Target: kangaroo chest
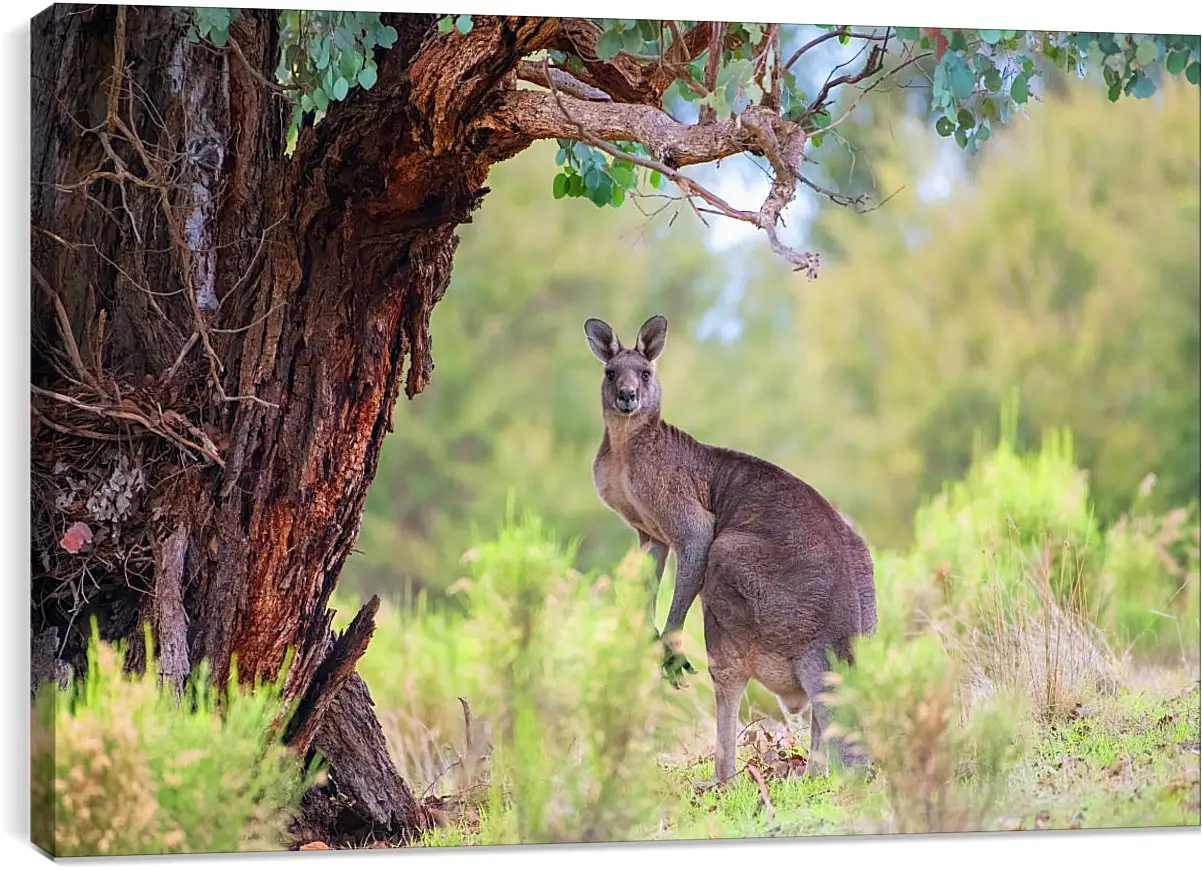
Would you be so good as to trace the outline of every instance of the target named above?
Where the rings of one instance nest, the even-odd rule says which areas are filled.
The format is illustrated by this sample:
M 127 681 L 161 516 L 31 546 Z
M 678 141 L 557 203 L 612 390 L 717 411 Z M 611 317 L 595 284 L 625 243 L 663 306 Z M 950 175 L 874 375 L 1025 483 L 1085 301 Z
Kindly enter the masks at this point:
M 612 452 L 602 451 L 594 462 L 594 483 L 599 496 L 604 503 L 618 514 L 634 529 L 666 543 L 663 532 L 653 513 L 639 497 L 628 468 Z

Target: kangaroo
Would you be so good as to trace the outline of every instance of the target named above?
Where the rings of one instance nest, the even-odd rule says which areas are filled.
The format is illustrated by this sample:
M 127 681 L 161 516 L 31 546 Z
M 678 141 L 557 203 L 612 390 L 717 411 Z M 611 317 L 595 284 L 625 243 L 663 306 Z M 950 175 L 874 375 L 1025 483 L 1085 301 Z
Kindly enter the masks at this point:
M 608 324 L 592 317 L 583 324 L 590 349 L 605 365 L 601 391 L 604 433 L 592 467 L 597 495 L 636 532 L 639 544 L 655 561 L 655 583 L 661 582 L 669 551 L 676 554 L 675 587 L 662 635 L 666 666 L 696 673 L 680 650 L 685 616 L 699 595 L 702 603 L 707 659 L 714 686 L 717 724 L 714 783 L 721 783 L 735 775 L 739 704 L 751 678 L 775 694 L 787 715 L 810 709 L 810 769 L 817 761 L 826 766 L 822 737 L 829 724 L 829 711 L 821 697 L 831 654 L 851 663 L 853 638 L 876 630 L 874 566 L 866 543 L 840 513 L 810 485 L 768 461 L 734 450 L 702 443 L 661 418 L 661 392 L 655 366 L 666 345 L 667 319 L 657 314 L 643 323 L 633 347 L 624 347 Z M 861 765 L 869 760 L 832 734 L 829 740 L 843 765 Z

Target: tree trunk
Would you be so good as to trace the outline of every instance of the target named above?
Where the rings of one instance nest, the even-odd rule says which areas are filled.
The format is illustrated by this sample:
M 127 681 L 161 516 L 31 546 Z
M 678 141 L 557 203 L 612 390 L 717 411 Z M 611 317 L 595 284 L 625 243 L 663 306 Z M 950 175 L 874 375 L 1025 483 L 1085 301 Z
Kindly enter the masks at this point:
M 92 617 L 104 639 L 139 638 L 144 621 L 152 625 L 160 673 L 177 682 L 206 658 L 220 680 L 235 658 L 240 679 L 275 678 L 293 649 L 286 687 L 309 717 L 288 735 L 320 750 L 360 822 L 408 837 L 427 820 L 390 760 L 365 686 L 352 670 L 371 633 L 373 604 L 358 622 L 355 642 L 333 640 L 327 603 L 353 542 L 402 380 L 411 399 L 431 375 L 429 316 L 449 282 L 456 229 L 481 201 L 488 166 L 524 143 L 487 151 L 462 140 L 471 110 L 552 30 L 546 19 L 494 19 L 448 50 L 428 15 L 392 15 L 400 40 L 377 56 L 379 79 L 372 91 L 356 90 L 317 126 L 303 129 L 293 156 L 283 154 L 291 109 L 271 83 L 279 49 L 277 12 L 245 9 L 229 30 L 236 47 L 222 51 L 186 41 L 183 15 L 167 8 L 55 5 L 34 18 L 32 64 L 33 463 L 32 624 L 43 650 L 57 642 L 57 662 L 80 668 Z

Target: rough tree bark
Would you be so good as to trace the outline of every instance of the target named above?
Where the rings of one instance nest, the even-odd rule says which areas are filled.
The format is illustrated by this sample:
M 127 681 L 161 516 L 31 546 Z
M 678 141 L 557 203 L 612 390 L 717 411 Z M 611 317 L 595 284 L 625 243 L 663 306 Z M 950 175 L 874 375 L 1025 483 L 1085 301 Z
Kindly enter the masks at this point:
M 34 18 L 32 68 L 33 462 L 32 625 L 44 679 L 64 662 L 80 668 L 92 616 L 105 639 L 138 638 L 144 620 L 152 624 L 162 675 L 178 682 L 204 658 L 223 676 L 235 656 L 240 678 L 275 677 L 293 648 L 287 691 L 305 700 L 289 738 L 321 751 L 356 822 L 408 837 L 427 820 L 388 757 L 367 689 L 352 668 L 371 634 L 374 603 L 356 621 L 354 642 L 334 642 L 327 603 L 356 535 L 365 498 L 401 387 L 413 398 L 431 377 L 429 315 L 447 287 L 458 226 L 480 202 L 489 165 L 523 146 L 474 150 L 461 140 L 470 110 L 556 28 L 548 19 L 495 19 L 455 44 L 431 39 L 433 16 L 391 15 L 400 40 L 379 57 L 379 83 L 335 106 L 323 123 L 302 133 L 292 158 L 283 155 L 290 110 L 270 81 L 278 56 L 278 13 L 246 9 L 230 29 L 238 53 L 187 43 L 181 15 L 167 8 L 55 5 Z

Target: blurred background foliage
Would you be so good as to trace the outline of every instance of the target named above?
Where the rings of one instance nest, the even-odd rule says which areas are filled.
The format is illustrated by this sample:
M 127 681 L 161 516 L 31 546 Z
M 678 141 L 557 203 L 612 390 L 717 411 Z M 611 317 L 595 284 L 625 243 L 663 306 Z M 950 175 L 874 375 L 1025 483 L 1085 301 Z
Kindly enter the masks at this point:
M 970 467 L 976 445 L 997 443 L 1000 406 L 1016 398 L 1015 447 L 1034 450 L 1049 427 L 1071 431 L 1076 464 L 1086 471 L 1097 523 L 1107 529 L 1130 509 L 1149 473 L 1156 481 L 1143 510 L 1190 506 L 1199 492 L 1199 106 L 1196 89 L 1168 81 L 1153 99 L 1110 102 L 1096 82 L 1051 81 L 1043 97 L 971 159 L 928 131 L 922 101 L 903 88 L 869 103 L 813 156 L 823 175 L 892 197 L 882 208 L 861 215 L 816 197 L 806 233 L 827 258 L 818 282 L 791 274 L 756 237 L 719 246 L 693 213 L 671 207 L 648 219 L 665 202 L 647 198 L 616 211 L 573 200 L 554 201 L 545 172 L 555 144 L 537 147 L 494 169 L 489 197 L 463 234 L 451 287 L 432 317 L 436 376 L 421 397 L 399 405 L 370 495 L 357 548 L 339 588 L 345 593 L 402 597 L 421 588 L 437 600 L 466 572 L 460 558 L 478 534 L 494 534 L 509 494 L 577 544 L 581 570 L 609 568 L 629 549 L 634 535 L 598 501 L 589 467 L 601 433 L 598 366 L 585 345 L 581 323 L 589 316 L 606 318 L 628 341 L 644 318 L 661 312 L 670 319 L 669 347 L 661 365 L 665 417 L 701 439 L 764 456 L 812 482 L 860 524 L 874 548 L 905 548 L 912 542 L 915 510 Z M 721 170 L 756 175 L 748 161 Z

